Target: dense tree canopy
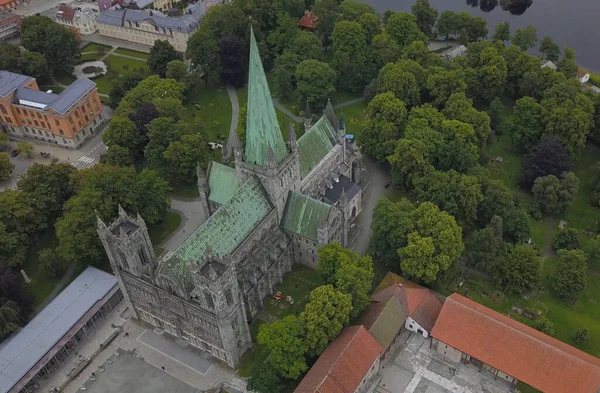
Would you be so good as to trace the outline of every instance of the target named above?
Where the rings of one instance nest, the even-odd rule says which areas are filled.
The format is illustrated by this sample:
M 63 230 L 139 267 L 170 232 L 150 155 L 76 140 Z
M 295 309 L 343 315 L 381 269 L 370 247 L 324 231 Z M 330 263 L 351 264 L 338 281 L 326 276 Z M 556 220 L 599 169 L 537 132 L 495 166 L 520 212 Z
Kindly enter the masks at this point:
M 537 145 L 543 132 L 543 123 L 542 116 L 543 108 L 536 100 L 530 97 L 524 97 L 516 101 L 512 115 L 505 126 L 513 141 L 516 147 L 523 151 L 529 151 L 533 146 Z
M 3 181 L 9 178 L 15 166 L 12 163 L 8 154 L 4 152 L 0 152 L 0 181 Z
M 510 252 L 501 259 L 495 266 L 493 273 L 495 284 L 508 293 L 513 293 L 520 294 L 530 289 L 537 288 L 541 282 L 540 271 L 541 260 L 534 248 L 528 245 L 519 245 L 511 248 Z
M 153 74 L 157 74 L 162 77 L 166 77 L 167 65 L 168 63 L 174 60 L 182 60 L 181 54 L 166 40 L 156 40 L 150 50 L 150 54 L 147 60 L 147 64 Z
M 577 301 L 579 295 L 587 285 L 587 272 L 588 264 L 586 256 L 582 250 L 560 250 L 557 252 L 559 261 L 555 271 L 552 277 L 552 287 L 558 296 L 567 302 L 573 304 Z
M 474 231 L 467 240 L 465 246 L 465 252 L 463 255 L 465 262 L 469 265 L 487 272 L 491 272 L 505 255 L 509 252 L 508 244 L 503 241 L 503 221 L 501 217 L 497 216 L 493 216 L 490 223 L 483 229 Z
M 539 177 L 535 180 L 531 191 L 539 208 L 543 213 L 552 214 L 559 214 L 567 209 L 574 201 L 579 190 L 579 180 L 573 172 L 568 172 L 560 179 L 553 175 Z
M 296 379 L 308 369 L 305 358 L 308 349 L 306 345 L 304 337 L 305 333 L 296 316 L 291 315 L 285 317 L 281 320 L 268 324 L 261 325 L 258 336 L 258 343 L 266 345 L 270 353 L 268 363 L 280 375 L 285 378 Z
M 552 241 L 552 248 L 557 251 L 562 249 L 569 250 L 580 249 L 580 244 L 579 233 L 576 229 L 572 228 L 567 228 L 559 231 L 554 237 Z
M 419 41 L 428 42 L 428 38 L 426 34 L 420 30 L 417 24 L 417 18 L 415 15 L 403 12 L 398 12 L 392 14 L 387 20 L 385 24 L 385 31 L 393 37 L 401 48 L 403 48 L 415 41 Z
M 404 102 L 409 107 L 418 105 L 420 101 L 419 88 L 416 78 L 411 72 L 407 70 L 399 63 L 389 63 L 380 70 L 378 78 L 378 92 L 381 93 L 390 92 L 394 93 L 396 97 Z
M 545 36 L 542 40 L 539 49 L 540 53 L 545 57 L 543 58 L 556 62 L 558 61 L 561 53 L 560 48 L 549 36 Z
M 517 29 L 514 34 L 512 38 L 512 43 L 516 46 L 522 51 L 526 51 L 529 49 L 536 47 L 538 40 L 537 34 L 537 30 L 535 26 L 530 25 L 522 29 Z
M 430 5 L 429 0 L 416 0 L 416 1 L 411 8 L 412 14 L 414 14 L 416 19 L 416 23 L 420 30 L 424 33 L 429 37 L 434 37 L 434 32 L 433 28 L 437 20 L 439 14 L 437 10 Z
M 305 328 L 306 333 L 306 342 L 308 346 L 308 354 L 311 356 L 319 356 L 327 346 L 330 341 L 337 337 L 343 327 L 349 322 L 350 314 L 352 310 L 352 299 L 351 295 L 334 289 L 332 285 L 327 285 L 316 288 L 312 291 L 304 311 L 300 316 L 300 320 Z
M 306 60 L 298 64 L 295 75 L 297 83 L 297 94 L 299 103 L 301 106 L 308 101 L 311 108 L 315 110 L 319 110 L 325 107 L 327 101 L 336 90 L 334 86 L 336 78 L 336 73 L 328 64 L 315 60 Z
M 559 178 L 566 172 L 570 171 L 572 167 L 571 160 L 568 153 L 560 143 L 555 138 L 548 138 L 543 140 L 533 147 L 527 155 L 524 161 L 519 184 L 529 191 L 537 178 L 552 175 Z
M 509 41 L 511 37 L 510 25 L 509 22 L 505 21 L 500 23 L 496 25 L 492 38 L 492 41 Z

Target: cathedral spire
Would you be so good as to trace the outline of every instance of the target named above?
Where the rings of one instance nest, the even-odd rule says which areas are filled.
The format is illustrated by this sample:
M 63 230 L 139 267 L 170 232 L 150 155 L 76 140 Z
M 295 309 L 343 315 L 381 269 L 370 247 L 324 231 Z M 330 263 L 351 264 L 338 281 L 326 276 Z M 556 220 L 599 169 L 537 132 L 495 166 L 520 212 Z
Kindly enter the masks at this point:
M 246 136 L 245 162 L 265 167 L 267 163 L 267 151 L 270 146 L 274 155 L 275 162 L 279 164 L 287 155 L 287 149 L 279 125 L 272 98 L 263 67 L 255 37 L 251 26 L 250 37 L 249 70 Z

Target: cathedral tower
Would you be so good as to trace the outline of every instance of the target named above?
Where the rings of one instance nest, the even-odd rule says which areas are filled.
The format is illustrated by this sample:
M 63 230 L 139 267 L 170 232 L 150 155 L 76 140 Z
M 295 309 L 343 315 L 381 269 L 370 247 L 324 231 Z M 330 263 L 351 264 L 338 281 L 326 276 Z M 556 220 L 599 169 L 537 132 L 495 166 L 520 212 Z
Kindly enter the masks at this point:
M 237 149 L 235 153 L 237 174 L 240 185 L 251 176 L 255 176 L 260 179 L 272 202 L 277 207 L 279 219 L 282 217 L 289 191 L 300 191 L 300 167 L 298 149 L 292 149 L 284 141 L 275 110 L 254 34 L 251 29 L 250 42 L 248 95 L 245 150 Z

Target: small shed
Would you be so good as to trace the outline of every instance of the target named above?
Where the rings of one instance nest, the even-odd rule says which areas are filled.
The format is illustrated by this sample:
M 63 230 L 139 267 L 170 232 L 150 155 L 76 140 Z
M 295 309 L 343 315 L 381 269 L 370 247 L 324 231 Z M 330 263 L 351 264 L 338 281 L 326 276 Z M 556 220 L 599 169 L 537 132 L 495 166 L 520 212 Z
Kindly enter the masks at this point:
M 304 16 L 300 18 L 298 22 L 298 26 L 302 29 L 313 31 L 316 27 L 316 18 L 315 14 L 311 11 L 308 11 Z
M 550 68 L 556 71 L 558 67 L 557 66 L 557 65 L 550 60 L 542 60 L 541 67 L 542 68 Z
M 463 56 L 465 55 L 467 51 L 467 47 L 463 45 L 454 45 L 441 53 L 441 55 L 444 59 L 448 60 L 452 60 L 458 57 Z

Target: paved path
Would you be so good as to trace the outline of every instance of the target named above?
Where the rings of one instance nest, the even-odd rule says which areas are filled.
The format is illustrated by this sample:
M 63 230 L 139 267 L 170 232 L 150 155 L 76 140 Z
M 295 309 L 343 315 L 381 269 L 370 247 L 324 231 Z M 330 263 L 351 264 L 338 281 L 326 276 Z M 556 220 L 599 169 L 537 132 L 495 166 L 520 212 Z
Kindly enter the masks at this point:
M 190 199 L 186 200 L 172 197 L 171 205 L 171 209 L 177 211 L 182 216 L 182 224 L 165 242 L 162 246 L 165 250 L 171 251 L 175 251 L 197 228 L 201 226 L 207 218 L 205 216 L 199 199 L 194 200 Z
M 279 102 L 277 98 L 273 98 L 273 102 L 275 107 L 281 111 L 287 116 L 291 118 L 295 121 L 298 122 L 303 122 L 304 120 L 303 118 L 294 114 Z
M 376 162 L 369 157 L 364 156 L 362 162 L 370 177 L 370 182 L 367 188 L 363 192 L 362 201 L 363 205 L 362 210 L 355 222 L 361 231 L 356 238 L 353 245 L 353 249 L 361 255 L 365 255 L 368 249 L 371 232 L 371 224 L 373 215 L 373 211 L 377 204 L 379 199 L 392 191 L 392 187 L 385 188 L 386 184 L 391 183 L 391 176 L 389 168 Z M 361 180 L 366 182 L 365 176 L 365 172 L 363 171 Z
M 223 154 L 223 156 L 230 160 L 234 159 L 233 154 L 233 146 L 231 145 L 233 138 L 237 132 L 239 115 L 239 104 L 237 94 L 235 88 L 232 86 L 227 86 L 226 89 L 231 103 L 232 109 L 232 115 L 229 134 L 225 148 Z
M 347 106 L 364 101 L 366 99 L 363 97 L 359 97 L 342 103 L 334 106 L 334 110 L 335 108 L 336 110 L 344 107 Z

